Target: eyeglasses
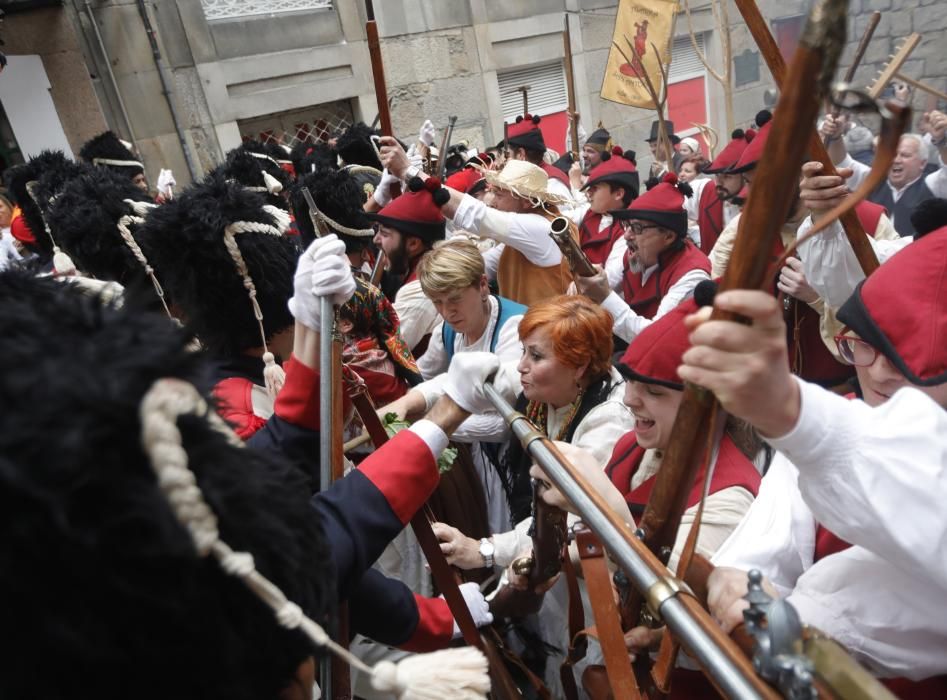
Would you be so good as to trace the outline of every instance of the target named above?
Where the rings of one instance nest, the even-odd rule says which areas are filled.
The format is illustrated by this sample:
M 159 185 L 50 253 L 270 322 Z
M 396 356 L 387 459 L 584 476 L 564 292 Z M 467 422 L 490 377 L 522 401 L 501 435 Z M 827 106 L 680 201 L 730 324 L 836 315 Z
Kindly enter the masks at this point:
M 658 229 L 663 227 L 656 225 L 646 225 L 639 223 L 641 222 L 624 220 L 621 223 L 622 228 L 626 233 L 630 233 L 635 236 L 639 236 L 643 234 L 643 232 L 649 229 Z
M 873 365 L 879 354 L 878 350 L 863 340 L 842 334 L 838 334 L 834 338 L 841 357 L 846 363 L 858 367 L 867 367 Z

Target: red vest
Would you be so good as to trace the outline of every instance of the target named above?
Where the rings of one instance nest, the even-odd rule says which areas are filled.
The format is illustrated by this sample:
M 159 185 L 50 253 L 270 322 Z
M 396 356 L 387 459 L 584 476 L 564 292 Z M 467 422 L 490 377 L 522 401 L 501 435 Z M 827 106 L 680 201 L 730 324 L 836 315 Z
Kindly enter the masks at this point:
M 700 249 L 705 255 L 709 255 L 724 227 L 724 204 L 718 197 L 714 183 L 709 183 L 703 186 L 698 207 L 698 223 L 700 234 Z
M 580 244 L 582 249 L 592 262 L 604 266 L 614 244 L 623 234 L 622 228 L 618 220 L 614 220 L 610 226 L 603 230 L 599 230 L 602 215 L 592 212 L 590 208 L 584 216 L 579 229 Z
M 793 373 L 807 381 L 829 387 L 843 383 L 854 375 L 854 368 L 837 360 L 827 347 L 822 339 L 820 329 L 821 315 L 806 303 L 790 297 L 785 297 L 784 316 L 787 328 L 787 344 L 791 369 Z M 773 260 L 782 255 L 784 248 L 781 240 L 777 239 Z
M 636 520 L 640 515 L 650 496 L 656 479 L 656 474 L 643 482 L 638 488 L 631 490 L 630 485 L 645 453 L 645 449 L 638 445 L 634 431 L 624 435 L 616 444 L 610 461 L 606 468 L 606 473 L 614 485 L 621 491 L 630 507 Z M 733 486 L 740 486 L 756 496 L 761 482 L 761 477 L 755 466 L 736 446 L 726 434 L 721 441 L 709 491 L 711 494 Z M 694 484 L 688 496 L 687 507 L 690 508 L 698 504 L 702 496 L 704 475 L 702 470 L 697 476 Z
M 672 286 L 688 272 L 698 269 L 710 273 L 711 267 L 708 257 L 688 240 L 680 250 L 666 251 L 659 256 L 658 269 L 651 274 L 646 283 L 642 284 L 642 274 L 633 272 L 629 269 L 627 253 L 625 259 L 623 277 L 623 289 L 624 299 L 635 313 L 649 320 L 655 316 L 662 300 Z

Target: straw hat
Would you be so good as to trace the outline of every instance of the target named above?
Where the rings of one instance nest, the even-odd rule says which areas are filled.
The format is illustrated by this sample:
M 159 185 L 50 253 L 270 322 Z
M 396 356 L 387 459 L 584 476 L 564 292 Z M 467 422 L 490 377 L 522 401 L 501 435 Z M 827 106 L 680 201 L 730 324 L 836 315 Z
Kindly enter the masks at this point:
M 490 170 L 475 164 L 474 167 L 481 171 L 488 184 L 511 192 L 518 197 L 530 200 L 536 206 L 567 203 L 567 199 L 548 191 L 548 175 L 542 168 L 526 161 L 518 160 L 508 160 L 500 172 Z

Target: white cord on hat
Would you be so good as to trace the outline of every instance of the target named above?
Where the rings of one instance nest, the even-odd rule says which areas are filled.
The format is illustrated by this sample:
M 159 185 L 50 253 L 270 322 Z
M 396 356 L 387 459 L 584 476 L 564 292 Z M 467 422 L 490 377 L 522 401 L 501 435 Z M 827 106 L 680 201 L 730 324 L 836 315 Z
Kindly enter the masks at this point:
M 136 167 L 144 170 L 144 165 L 140 162 L 132 160 L 122 160 L 103 158 L 93 158 L 92 161 L 93 165 L 111 165 L 127 167 Z
M 51 232 L 50 228 L 42 211 L 36 192 L 38 185 L 38 181 L 30 180 L 25 186 L 28 193 L 36 205 L 38 213 L 43 224 L 44 229 L 52 245 L 53 255 L 52 261 L 54 271 L 57 275 L 64 276 L 69 276 L 76 275 L 78 271 L 70 256 L 61 250 L 57 244 Z
M 246 233 L 264 233 L 278 237 L 282 237 L 282 232 L 275 226 L 259 222 L 238 221 L 229 224 L 224 230 L 223 242 L 235 264 L 237 270 L 248 293 L 253 313 L 258 325 L 264 351 L 262 357 L 264 364 L 264 380 L 267 392 L 271 397 L 275 397 L 285 382 L 285 372 L 275 361 L 275 356 L 268 349 L 263 322 L 263 314 L 257 299 L 257 291 L 246 264 L 235 238 L 235 234 Z
M 277 179 L 261 168 L 261 171 L 265 186 L 262 190 L 274 195 L 282 192 L 283 186 Z M 282 168 L 277 161 L 268 155 L 251 151 L 247 151 L 251 156 L 256 158 L 270 161 L 279 168 Z M 259 191 L 260 188 L 252 188 Z
M 129 229 L 130 224 L 142 224 L 146 221 L 141 215 L 124 215 L 117 221 L 117 228 L 122 238 L 134 256 L 143 267 L 146 274 L 151 281 L 158 297 L 167 315 L 172 321 L 176 321 L 170 311 L 165 299 L 164 291 L 157 278 L 152 267 Z M 141 203 L 125 198 L 124 202 L 135 212 L 143 210 L 135 205 Z M 150 207 L 145 209 L 146 212 Z
M 251 553 L 232 550 L 220 537 L 216 516 L 205 500 L 189 464 L 177 420 L 181 415 L 193 415 L 207 419 L 211 427 L 225 435 L 232 446 L 244 445 L 218 415 L 209 408 L 194 386 L 180 379 L 158 379 L 143 397 L 140 407 L 143 449 L 177 520 L 186 528 L 200 557 L 212 556 L 227 574 L 241 579 L 250 590 L 273 611 L 278 622 L 283 627 L 300 630 L 316 645 L 333 653 L 356 669 L 369 675 L 373 686 L 381 692 L 394 693 L 399 700 L 480 700 L 490 689 L 486 658 L 478 649 L 467 647 L 411 656 L 397 664 L 383 661 L 372 667 L 332 640 L 323 628 L 311 619 L 274 584 L 257 571 Z

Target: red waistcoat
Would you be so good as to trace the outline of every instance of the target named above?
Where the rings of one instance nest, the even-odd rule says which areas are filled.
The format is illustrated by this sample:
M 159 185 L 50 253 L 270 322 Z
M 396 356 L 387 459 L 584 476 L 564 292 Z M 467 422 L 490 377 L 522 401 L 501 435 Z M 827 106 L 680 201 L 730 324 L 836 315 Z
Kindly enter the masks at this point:
M 613 220 L 611 225 L 604 230 L 600 230 L 602 215 L 593 212 L 590 208 L 584 216 L 579 229 L 580 244 L 583 251 L 593 263 L 604 266 L 614 244 L 623 234 L 622 228 L 618 220 Z
M 658 269 L 653 272 L 646 282 L 642 285 L 642 274 L 632 272 L 629 268 L 626 253 L 623 275 L 623 293 L 625 302 L 640 316 L 650 319 L 654 317 L 663 298 L 674 284 L 690 271 L 700 269 L 710 274 L 711 266 L 708 257 L 689 241 L 684 241 L 684 247 L 679 250 L 666 251 L 659 256 Z
M 698 207 L 698 223 L 700 234 L 700 249 L 705 255 L 709 255 L 724 227 L 724 204 L 718 197 L 714 183 L 709 183 L 703 186 Z
M 610 461 L 606 468 L 606 473 L 614 485 L 621 491 L 630 507 L 636 520 L 640 515 L 650 496 L 656 479 L 656 475 L 649 478 L 633 491 L 630 487 L 631 481 L 638 469 L 646 450 L 638 445 L 634 431 L 624 435 L 616 444 Z M 756 496 L 761 482 L 761 477 L 755 466 L 736 446 L 726 434 L 721 441 L 709 491 L 712 494 L 733 486 L 740 486 Z M 702 496 L 704 474 L 700 471 L 688 496 L 687 507 L 690 508 L 698 504 Z

